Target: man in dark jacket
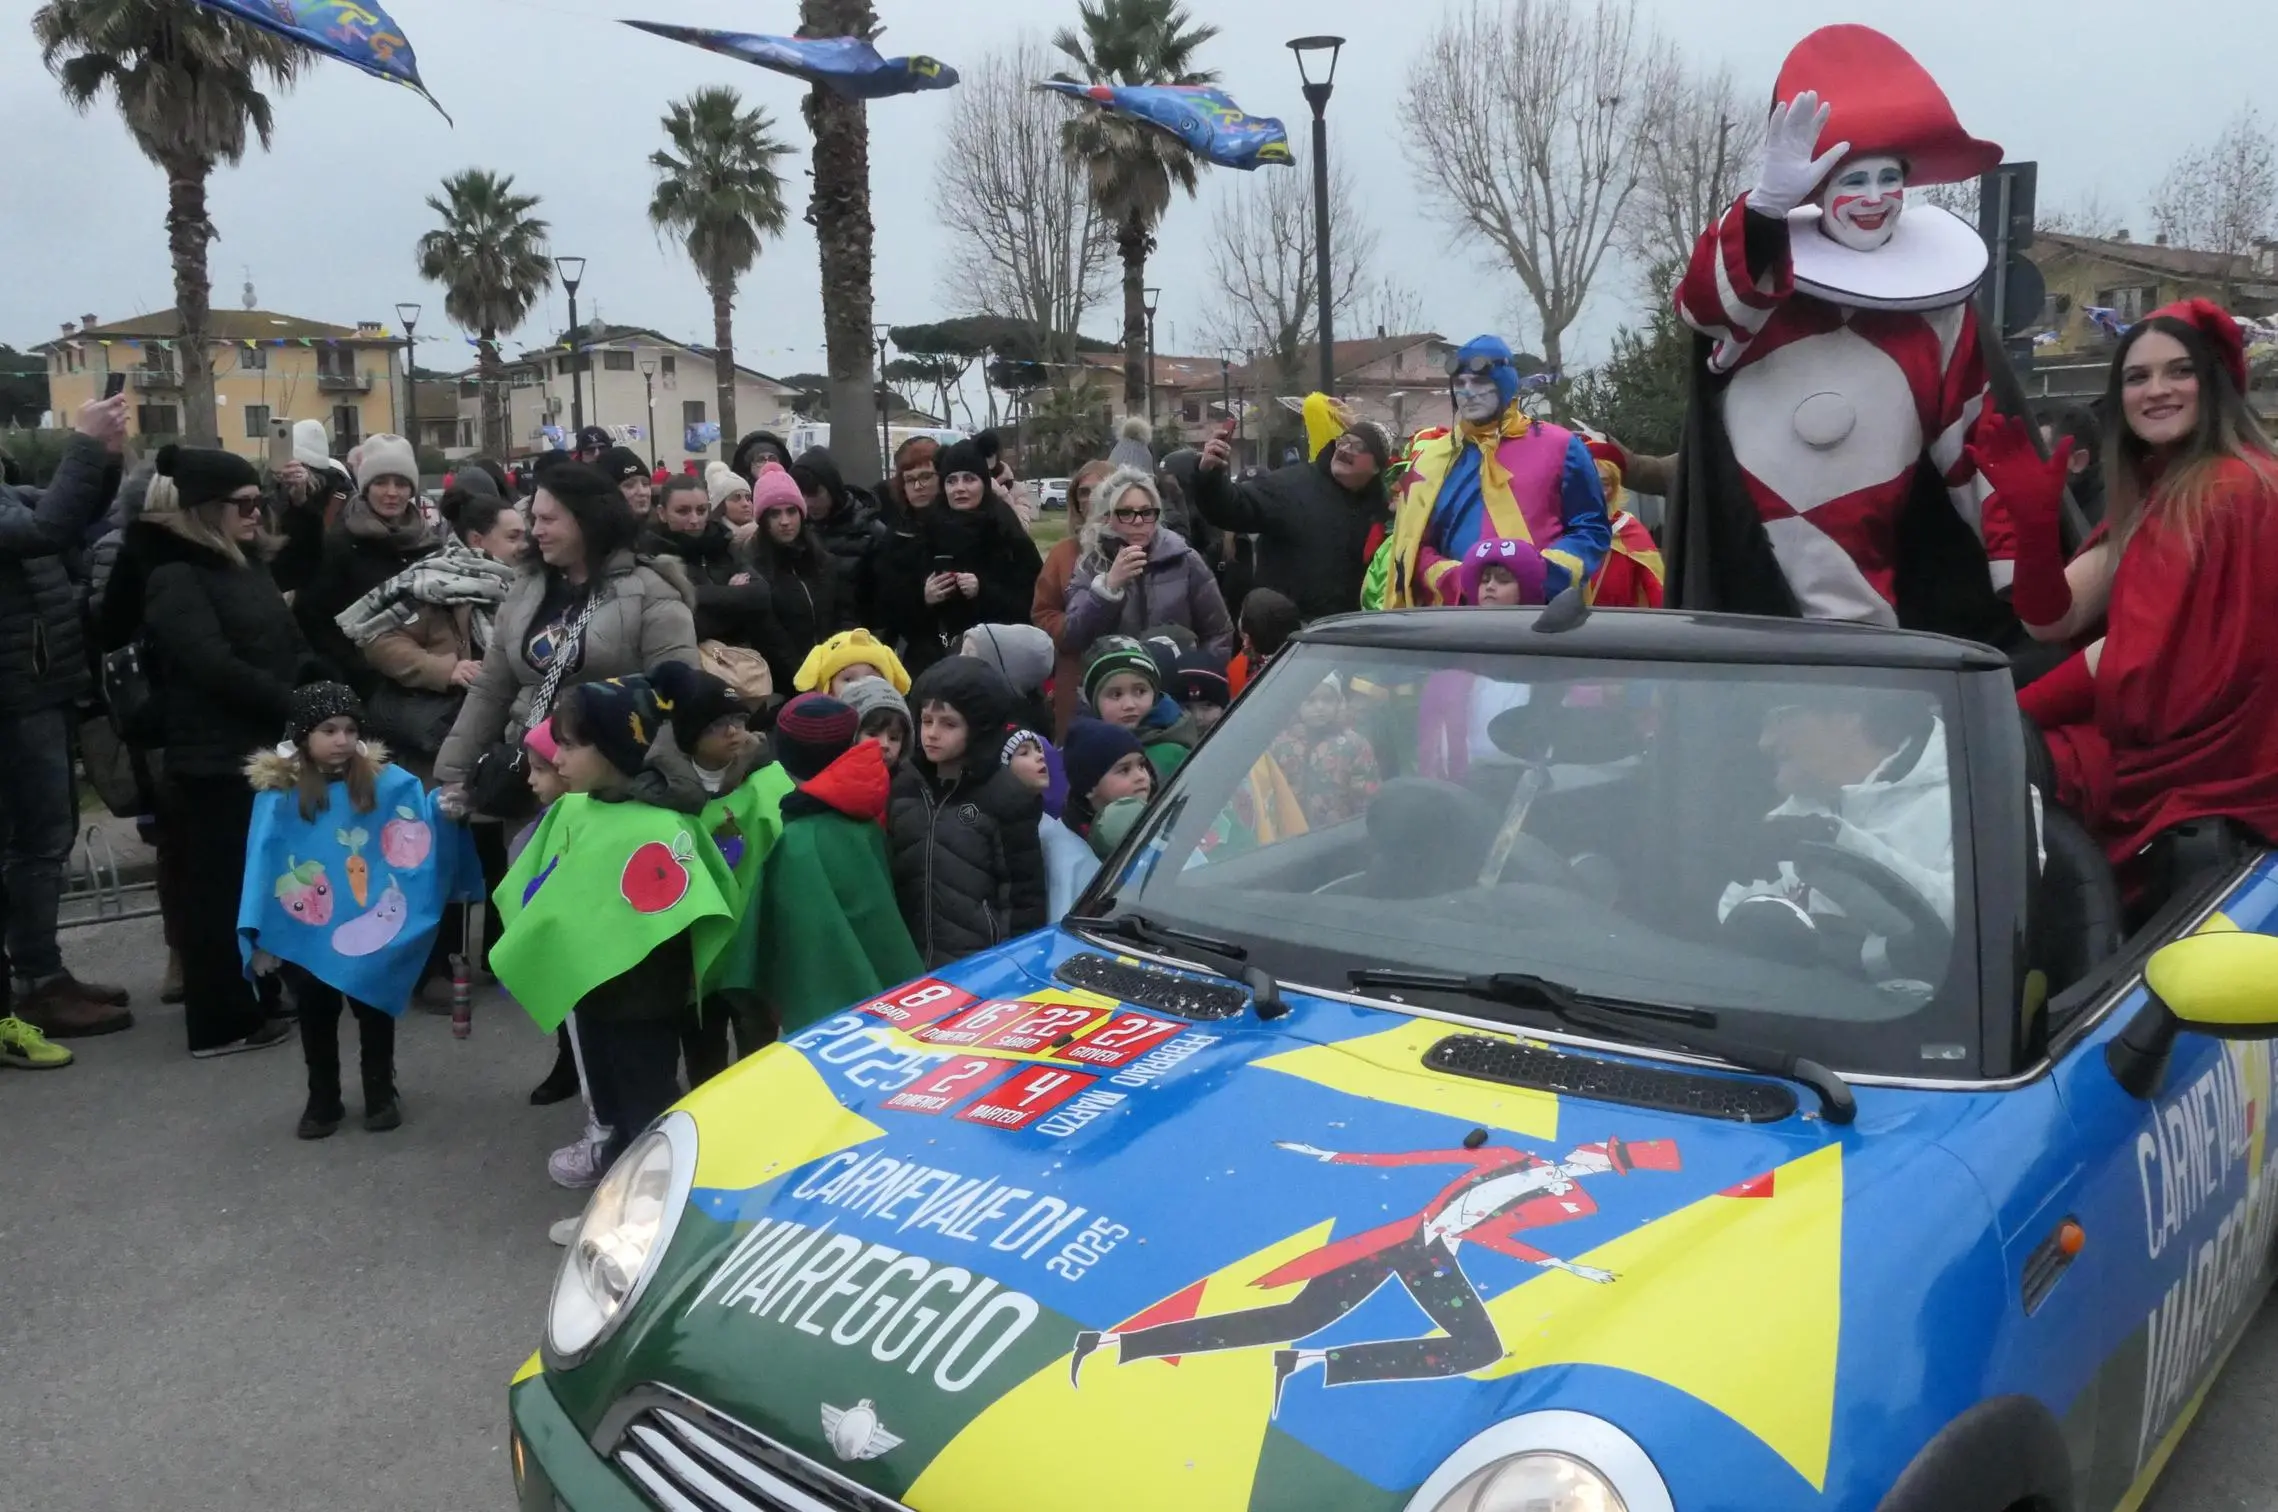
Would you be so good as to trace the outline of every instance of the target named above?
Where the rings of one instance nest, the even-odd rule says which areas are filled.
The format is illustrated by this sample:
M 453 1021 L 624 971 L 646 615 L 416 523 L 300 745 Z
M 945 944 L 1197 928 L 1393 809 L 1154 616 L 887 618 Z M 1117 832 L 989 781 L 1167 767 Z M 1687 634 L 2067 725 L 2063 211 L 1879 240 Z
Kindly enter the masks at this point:
M 81 595 L 66 566 L 66 554 L 78 551 L 110 502 L 111 475 L 125 436 L 126 397 L 82 405 L 61 465 L 45 492 L 0 485 L 0 821 L 5 825 L 6 949 L 25 990 L 15 1000 L 16 1016 L 48 1035 L 60 1038 L 107 1033 L 131 1026 L 124 989 L 79 982 L 64 967 L 56 934 L 61 891 L 76 827 L 70 735 L 74 706 L 93 691 L 83 632 Z
M 1047 881 L 1038 831 L 1043 803 L 1000 760 L 1014 694 L 999 672 L 974 657 L 954 656 L 936 662 L 913 683 L 908 702 L 918 721 L 918 739 L 894 778 L 888 814 L 888 838 L 897 898 L 910 933 L 928 968 L 944 965 L 1047 923 Z
M 873 592 L 871 560 L 888 533 L 875 500 L 865 491 L 846 484 L 835 460 L 825 448 L 815 447 L 804 452 L 790 470 L 808 504 L 809 517 L 829 554 L 838 575 L 841 608 L 856 624 L 867 624 Z
M 1258 536 L 1253 586 L 1273 589 L 1294 601 L 1305 620 L 1358 609 L 1367 566 L 1370 532 L 1390 519 L 1382 475 L 1390 460 L 1382 435 L 1370 425 L 1353 426 L 1309 463 L 1293 463 L 1253 480 L 1237 482 L 1229 477 L 1230 446 L 1215 436 L 1204 448 L 1195 472 L 1194 505 L 1204 519 L 1222 530 Z

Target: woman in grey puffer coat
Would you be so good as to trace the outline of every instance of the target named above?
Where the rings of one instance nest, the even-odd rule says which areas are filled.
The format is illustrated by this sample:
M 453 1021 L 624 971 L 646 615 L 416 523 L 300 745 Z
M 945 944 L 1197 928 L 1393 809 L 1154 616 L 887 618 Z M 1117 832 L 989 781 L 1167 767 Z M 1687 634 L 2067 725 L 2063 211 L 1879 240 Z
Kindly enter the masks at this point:
M 1193 632 L 1200 645 L 1223 654 L 1231 649 L 1232 622 L 1210 566 L 1179 534 L 1161 525 L 1162 500 L 1150 473 L 1124 466 L 1109 474 L 1094 490 L 1091 509 L 1082 530 L 1082 550 L 1070 582 L 1066 619 L 1060 637 L 1063 649 L 1079 650 L 1103 635 L 1120 633 L 1137 637 L 1158 626 L 1178 623 Z
M 466 783 L 480 755 L 496 741 L 518 742 L 531 721 L 532 703 L 557 658 L 565 658 L 556 693 L 581 683 L 643 673 L 663 660 L 698 663 L 693 614 L 694 591 L 678 561 L 635 556 L 638 523 L 614 485 L 591 469 L 570 462 L 548 470 L 533 505 L 533 556 L 497 611 L 484 664 L 435 763 L 435 778 L 443 785 Z

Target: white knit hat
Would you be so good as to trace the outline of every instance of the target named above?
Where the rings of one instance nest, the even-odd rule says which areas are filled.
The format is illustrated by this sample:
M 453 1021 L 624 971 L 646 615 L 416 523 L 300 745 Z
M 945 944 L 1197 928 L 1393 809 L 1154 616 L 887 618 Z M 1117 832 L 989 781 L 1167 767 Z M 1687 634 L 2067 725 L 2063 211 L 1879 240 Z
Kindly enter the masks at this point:
M 362 444 L 354 461 L 358 493 L 365 492 L 374 481 L 391 476 L 406 479 L 417 489 L 419 478 L 419 469 L 412 443 L 405 437 L 388 432 L 369 436 Z
M 323 422 L 313 419 L 294 422 L 292 429 L 293 453 L 295 461 L 312 470 L 334 465 L 330 450 L 329 437 Z
M 715 460 L 708 464 L 705 474 L 705 483 L 712 506 L 716 509 L 724 505 L 728 499 L 739 493 L 749 496 L 752 492 L 751 485 L 726 463 Z

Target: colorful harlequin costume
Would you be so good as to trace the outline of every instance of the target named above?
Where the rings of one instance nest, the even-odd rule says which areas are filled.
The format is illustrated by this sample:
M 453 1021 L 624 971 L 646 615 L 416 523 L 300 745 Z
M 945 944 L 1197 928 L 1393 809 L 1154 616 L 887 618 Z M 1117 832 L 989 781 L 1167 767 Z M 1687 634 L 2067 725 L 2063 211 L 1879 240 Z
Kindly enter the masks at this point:
M 1552 598 L 1572 584 L 1589 582 L 1607 552 L 1610 531 L 1596 465 L 1579 437 L 1562 428 L 1528 418 L 1518 410 L 1519 379 L 1509 347 L 1498 338 L 1482 335 L 1458 350 L 1452 367 L 1458 372 L 1483 372 L 1492 378 L 1504 406 L 1485 422 L 1459 421 L 1450 432 L 1416 449 L 1402 487 L 1393 527 L 1390 572 L 1383 589 L 1385 608 L 1455 603 L 1460 562 L 1473 545 L 1483 538 L 1527 541 L 1541 552 L 1550 571 L 1546 590 Z
M 1664 601 L 1664 562 L 1658 545 L 1642 521 L 1627 511 L 1626 473 L 1629 460 L 1625 449 L 1609 438 L 1585 430 L 1585 442 L 1598 467 L 1607 503 L 1612 534 L 1609 551 L 1591 585 L 1590 598 L 1594 605 L 1628 608 L 1660 608 Z
M 1789 54 L 1777 84 L 1762 179 L 1701 236 L 1675 298 L 1678 315 L 1699 335 L 1694 401 L 1670 517 L 1671 603 L 1702 608 L 1937 629 L 1994 640 L 2016 629 L 1997 593 L 2008 588 L 2013 551 L 1984 529 L 1986 487 L 1964 450 L 1990 401 L 1973 296 L 1989 258 L 1974 229 L 1930 204 L 1907 205 L 1907 187 L 1968 180 L 1997 166 L 2002 150 L 1966 135 L 1941 89 L 1898 43 L 1866 27 L 1842 25 L 1814 31 Z

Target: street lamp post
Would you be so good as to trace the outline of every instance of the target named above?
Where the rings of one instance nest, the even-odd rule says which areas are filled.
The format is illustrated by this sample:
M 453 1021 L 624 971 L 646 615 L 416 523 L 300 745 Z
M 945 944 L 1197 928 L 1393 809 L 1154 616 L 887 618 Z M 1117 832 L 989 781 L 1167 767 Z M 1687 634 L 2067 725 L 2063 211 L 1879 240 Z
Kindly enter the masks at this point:
M 577 292 L 584 276 L 586 261 L 583 257 L 558 257 L 555 262 L 568 298 L 570 365 L 573 387 L 572 425 L 574 449 L 574 433 L 584 427 L 582 372 L 580 361 Z
M 1229 423 L 1233 419 L 1231 384 L 1231 365 L 1230 356 L 1222 354 L 1221 362 L 1222 368 L 1222 414 Z
M 658 364 L 654 355 L 643 357 L 640 363 L 640 370 L 643 375 L 647 404 L 649 446 L 656 465 L 662 465 L 662 453 L 657 435 L 654 399 L 654 379 L 658 369 Z
M 422 305 L 407 302 L 397 304 L 396 311 L 405 331 L 405 384 L 404 421 L 406 434 L 412 444 L 415 462 L 419 451 L 418 419 L 417 414 L 415 328 L 422 311 Z
M 1146 366 L 1147 416 L 1150 426 L 1154 424 L 1156 409 L 1155 373 L 1155 324 L 1161 293 L 1160 288 L 1150 286 L 1143 289 L 1144 310 L 1146 318 L 1147 357 Z
M 1287 45 L 1295 52 L 1303 83 L 1303 94 L 1312 111 L 1317 286 L 1321 391 L 1333 397 L 1335 376 L 1333 345 L 1328 143 L 1325 111 L 1332 92 L 1335 71 L 1344 38 L 1332 36 L 1309 36 L 1295 39 Z M 1309 55 L 1326 53 L 1325 76 L 1315 82 L 1308 67 Z
M 885 475 L 891 475 L 893 450 L 890 437 L 891 406 L 882 402 L 879 407 L 880 414 L 881 463 Z M 890 326 L 881 323 L 874 326 L 874 336 L 877 352 L 877 372 L 880 389 L 885 389 L 884 373 Z

